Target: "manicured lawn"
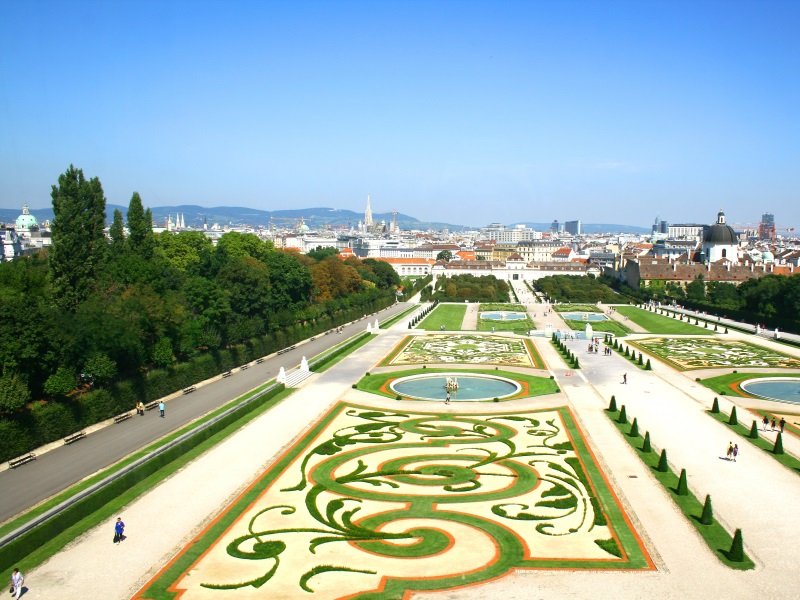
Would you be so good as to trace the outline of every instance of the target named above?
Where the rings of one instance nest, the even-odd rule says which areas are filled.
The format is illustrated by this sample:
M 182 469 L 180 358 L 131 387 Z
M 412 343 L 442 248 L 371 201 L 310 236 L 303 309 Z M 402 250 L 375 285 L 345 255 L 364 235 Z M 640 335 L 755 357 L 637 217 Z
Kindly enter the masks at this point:
M 478 325 L 477 330 L 491 332 L 509 331 L 517 333 L 521 335 L 527 335 L 528 331 L 535 329 L 533 322 L 527 316 L 525 319 L 510 321 L 501 321 L 482 319 L 478 318 Z
M 356 384 L 357 389 L 395 399 L 397 394 L 388 387 L 391 380 L 414 375 L 441 373 L 483 374 L 504 377 L 518 382 L 523 386 L 523 390 L 518 393 L 503 400 L 510 400 L 525 397 L 530 397 L 556 393 L 559 389 L 555 381 L 549 378 L 532 376 L 500 370 L 476 369 L 412 369 L 388 373 L 366 375 Z
M 452 304 L 439 304 L 423 321 L 417 325 L 417 329 L 422 329 L 432 331 L 446 330 L 449 331 L 456 331 L 461 330 L 461 326 L 466 310 L 466 305 Z
M 593 304 L 577 303 L 567 303 L 563 304 L 559 304 L 552 307 L 558 312 L 602 312 L 597 306 Z
M 619 306 L 614 309 L 620 314 L 627 317 L 632 321 L 650 333 L 663 334 L 690 335 L 712 335 L 713 331 L 684 322 L 631 306 Z
M 584 331 L 588 322 L 590 324 L 594 332 L 598 332 L 611 333 L 618 337 L 624 336 L 630 333 L 632 331 L 620 323 L 612 320 L 599 321 L 595 322 L 589 322 L 569 320 L 565 320 L 565 322 L 572 330 Z

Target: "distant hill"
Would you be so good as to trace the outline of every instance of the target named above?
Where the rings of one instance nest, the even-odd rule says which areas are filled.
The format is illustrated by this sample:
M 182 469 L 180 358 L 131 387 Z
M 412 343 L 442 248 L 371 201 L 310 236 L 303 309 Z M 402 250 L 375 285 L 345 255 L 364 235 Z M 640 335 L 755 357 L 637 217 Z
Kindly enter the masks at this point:
M 322 207 L 268 211 L 242 207 L 203 207 L 195 205 L 150 207 L 157 225 L 165 224 L 168 216 L 174 217 L 179 213 L 183 215 L 186 226 L 200 228 L 206 221 L 210 226 L 216 223 L 223 225 L 247 225 L 268 227 L 271 223 L 277 227 L 292 227 L 301 217 L 311 229 L 319 229 L 355 226 L 363 217 L 363 213 L 342 209 Z M 457 224 L 421 221 L 411 216 L 398 213 L 397 218 L 400 229 L 433 230 L 448 229 L 455 232 L 477 228 Z M 649 233 L 650 228 L 615 224 L 588 224 L 582 224 L 583 231 L 587 233 L 632 233 L 636 234 Z M 20 212 L 20 208 L 0 208 L 0 223 L 14 223 Z M 29 210 L 41 222 L 53 219 L 53 213 L 51 208 Z M 105 207 L 107 220 L 110 224 L 115 209 L 119 209 L 124 215 L 128 207 L 110 204 Z M 551 223 L 539 223 L 525 222 L 519 223 L 540 231 L 549 231 Z M 373 213 L 373 219 L 377 222 L 384 221 L 390 225 L 392 218 L 392 213 Z

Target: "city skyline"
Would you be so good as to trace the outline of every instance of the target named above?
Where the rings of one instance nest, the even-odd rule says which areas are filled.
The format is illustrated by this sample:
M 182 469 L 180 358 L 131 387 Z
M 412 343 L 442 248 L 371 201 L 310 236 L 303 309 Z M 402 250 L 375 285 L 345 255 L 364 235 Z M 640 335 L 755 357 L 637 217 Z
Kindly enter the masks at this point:
M 648 226 L 656 214 L 669 221 L 709 223 L 721 207 L 733 223 L 757 223 L 763 212 L 775 213 L 778 228 L 800 225 L 798 115 L 800 45 L 795 38 L 800 8 L 795 2 L 634 3 L 423 3 L 249 4 L 181 3 L 77 3 L 64 12 L 58 2 L 8 5 L 0 27 L 0 75 L 4 81 L 0 119 L 5 142 L 0 148 L 0 207 L 49 206 L 51 186 L 71 162 L 102 181 L 109 203 L 126 205 L 133 191 L 139 191 L 146 205 L 242 206 L 270 210 L 324 206 L 363 212 L 368 193 L 377 212 L 397 210 L 423 220 L 479 226 L 498 220 L 508 223 L 574 219 Z

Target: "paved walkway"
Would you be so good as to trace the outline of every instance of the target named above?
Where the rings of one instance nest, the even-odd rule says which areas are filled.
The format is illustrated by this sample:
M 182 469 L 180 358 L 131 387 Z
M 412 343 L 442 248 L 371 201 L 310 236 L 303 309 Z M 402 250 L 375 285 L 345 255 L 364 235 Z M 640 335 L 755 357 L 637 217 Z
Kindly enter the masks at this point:
M 694 381 L 692 374 L 680 374 L 654 359 L 652 372 L 642 371 L 618 355 L 587 354 L 583 340 L 568 343 L 581 360 L 582 370 L 568 370 L 547 339 L 537 338 L 534 342 L 556 378 L 606 472 L 652 556 L 658 570 L 650 572 L 536 570 L 516 573 L 477 587 L 412 596 L 443 600 L 482 599 L 516 600 L 582 598 L 628 599 L 793 598 L 797 595 L 796 567 L 800 564 L 800 511 L 800 478 L 705 414 L 714 394 Z M 314 376 L 301 390 L 125 509 L 122 515 L 128 524 L 129 539 L 114 548 L 111 542 L 113 520 L 85 535 L 42 567 L 28 574 L 29 598 L 101 598 L 110 600 L 129 597 L 218 511 L 343 394 L 354 394 L 349 388 L 408 332 L 402 322 L 324 374 Z M 690 488 L 701 498 L 711 493 L 716 517 L 731 529 L 742 527 L 747 551 L 758 565 L 752 572 L 731 571 L 718 562 L 603 412 L 612 394 L 652 437 L 655 447 L 666 448 L 674 469 L 687 468 Z M 505 403 L 507 410 L 552 404 L 553 398 Z M 730 441 L 738 443 L 741 453 L 736 464 L 723 458 Z M 786 449 L 800 454 L 800 440 L 786 435 Z M 450 411 L 495 410 L 484 405 L 468 408 L 451 404 Z M 214 486 L 196 484 L 207 481 L 212 472 Z M 628 385 L 621 384 L 621 374 L 628 372 Z M 187 490 L 191 490 L 192 503 L 186 502 Z M 731 398 L 721 399 L 725 410 Z M 558 317 L 551 313 L 542 323 Z M 413 404 L 423 411 L 425 403 Z
M 466 309 L 464 317 L 462 321 L 461 329 L 463 330 L 472 331 L 477 330 L 479 315 L 479 303 L 470 303 L 466 305 Z

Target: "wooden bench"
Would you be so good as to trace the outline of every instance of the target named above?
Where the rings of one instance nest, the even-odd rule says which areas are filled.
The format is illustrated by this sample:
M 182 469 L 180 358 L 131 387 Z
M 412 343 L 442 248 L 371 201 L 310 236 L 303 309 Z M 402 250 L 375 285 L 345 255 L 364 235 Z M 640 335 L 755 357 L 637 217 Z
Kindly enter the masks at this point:
M 36 459 L 36 454 L 32 452 L 21 456 L 20 456 L 9 461 L 9 468 L 13 469 L 26 463 L 32 461 Z
M 229 370 L 227 371 L 222 373 L 222 377 L 225 378 L 232 376 L 233 372 Z
M 296 348 L 296 346 L 290 346 L 288 347 L 278 351 L 277 354 L 279 355 L 287 352 L 292 350 Z
M 188 394 L 193 392 L 196 390 L 196 386 L 192 385 L 182 390 L 184 394 Z
M 260 364 L 264 362 L 264 360 L 263 358 L 259 358 L 254 361 L 258 364 Z
M 77 441 L 86 437 L 86 432 L 83 430 L 72 434 L 64 438 L 64 444 L 67 445 L 71 444 Z
M 157 407 L 159 403 L 160 402 L 156 400 L 149 403 L 145 405 L 145 410 L 149 411 Z
M 127 412 L 121 414 L 114 417 L 114 423 L 116 424 L 128 419 L 132 417 L 133 413 L 131 412 Z
M 240 370 L 247 370 L 249 368 L 249 364 L 245 364 L 240 367 Z

